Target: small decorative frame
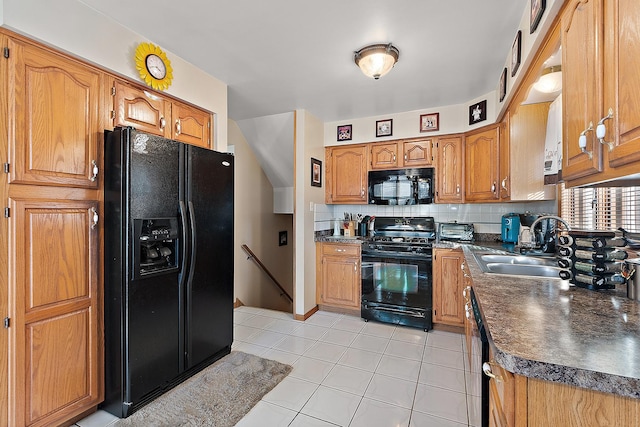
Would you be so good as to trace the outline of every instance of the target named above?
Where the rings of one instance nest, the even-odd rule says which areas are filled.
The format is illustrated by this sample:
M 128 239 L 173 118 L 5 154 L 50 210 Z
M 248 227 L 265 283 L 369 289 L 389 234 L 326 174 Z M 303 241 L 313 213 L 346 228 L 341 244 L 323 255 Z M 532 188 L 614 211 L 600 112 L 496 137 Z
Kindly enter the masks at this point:
M 505 67 L 500 77 L 499 90 L 500 95 L 499 96 L 499 102 L 503 101 L 506 95 L 507 85 L 507 68 Z
M 386 120 L 382 120 L 376 121 L 376 137 L 391 136 L 392 136 L 392 119 L 384 119 Z
M 469 109 L 469 126 L 486 120 L 486 105 L 487 101 L 484 100 L 470 106 Z
M 530 34 L 534 33 L 541 19 L 546 7 L 546 0 L 531 0 L 530 5 Z
M 322 163 L 319 159 L 311 158 L 311 186 L 322 187 Z
M 337 141 L 347 141 L 352 139 L 352 126 L 350 123 L 349 125 L 345 125 L 337 126 Z
M 513 43 L 511 51 L 511 77 L 514 77 L 516 74 L 520 65 L 521 59 L 521 42 L 522 32 L 519 30 Z
M 436 131 L 439 130 L 439 113 L 432 113 L 420 115 L 420 132 Z

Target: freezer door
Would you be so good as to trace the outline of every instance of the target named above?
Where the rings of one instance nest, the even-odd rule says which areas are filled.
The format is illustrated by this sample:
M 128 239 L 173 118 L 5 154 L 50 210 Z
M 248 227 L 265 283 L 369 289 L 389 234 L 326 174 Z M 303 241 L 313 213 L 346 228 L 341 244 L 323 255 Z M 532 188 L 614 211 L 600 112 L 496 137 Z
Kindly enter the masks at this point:
M 190 261 L 190 272 L 186 287 L 186 359 L 187 369 L 196 365 L 231 346 L 233 325 L 233 190 L 233 156 L 192 146 L 186 146 L 187 160 L 186 203 L 193 238 L 191 242 Z

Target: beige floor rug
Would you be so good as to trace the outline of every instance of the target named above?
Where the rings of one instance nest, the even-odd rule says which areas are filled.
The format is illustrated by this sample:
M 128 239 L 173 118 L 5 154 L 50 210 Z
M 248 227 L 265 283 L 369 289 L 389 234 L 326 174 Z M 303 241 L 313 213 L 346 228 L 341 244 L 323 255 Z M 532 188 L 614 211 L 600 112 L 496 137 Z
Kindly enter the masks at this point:
M 291 366 L 238 351 L 232 351 L 231 353 L 179 385 L 138 410 L 128 418 L 118 421 L 114 426 L 121 427 L 143 427 L 214 426 L 234 426 L 261 398 L 278 384 L 292 370 Z

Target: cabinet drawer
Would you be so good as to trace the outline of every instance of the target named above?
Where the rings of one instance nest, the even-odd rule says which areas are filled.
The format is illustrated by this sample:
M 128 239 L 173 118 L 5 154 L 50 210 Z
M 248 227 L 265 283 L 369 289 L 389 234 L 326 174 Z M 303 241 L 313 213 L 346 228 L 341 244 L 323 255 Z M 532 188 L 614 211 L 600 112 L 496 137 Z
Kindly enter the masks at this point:
M 353 256 L 360 256 L 360 245 L 352 245 L 338 244 L 324 243 L 322 246 L 322 255 L 330 255 Z

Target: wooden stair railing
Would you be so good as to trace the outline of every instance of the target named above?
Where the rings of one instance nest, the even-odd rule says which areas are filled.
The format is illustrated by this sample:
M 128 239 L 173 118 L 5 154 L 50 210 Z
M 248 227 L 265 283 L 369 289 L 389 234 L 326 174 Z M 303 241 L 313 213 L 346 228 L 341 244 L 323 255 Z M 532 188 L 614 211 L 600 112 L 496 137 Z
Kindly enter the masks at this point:
M 281 291 L 280 296 L 284 296 L 288 299 L 290 303 L 293 303 L 293 299 L 287 292 L 280 284 L 277 280 L 260 260 L 251 250 L 247 245 L 243 244 L 241 247 L 248 255 L 247 259 L 250 259 L 254 261 L 268 276 L 277 287 Z

